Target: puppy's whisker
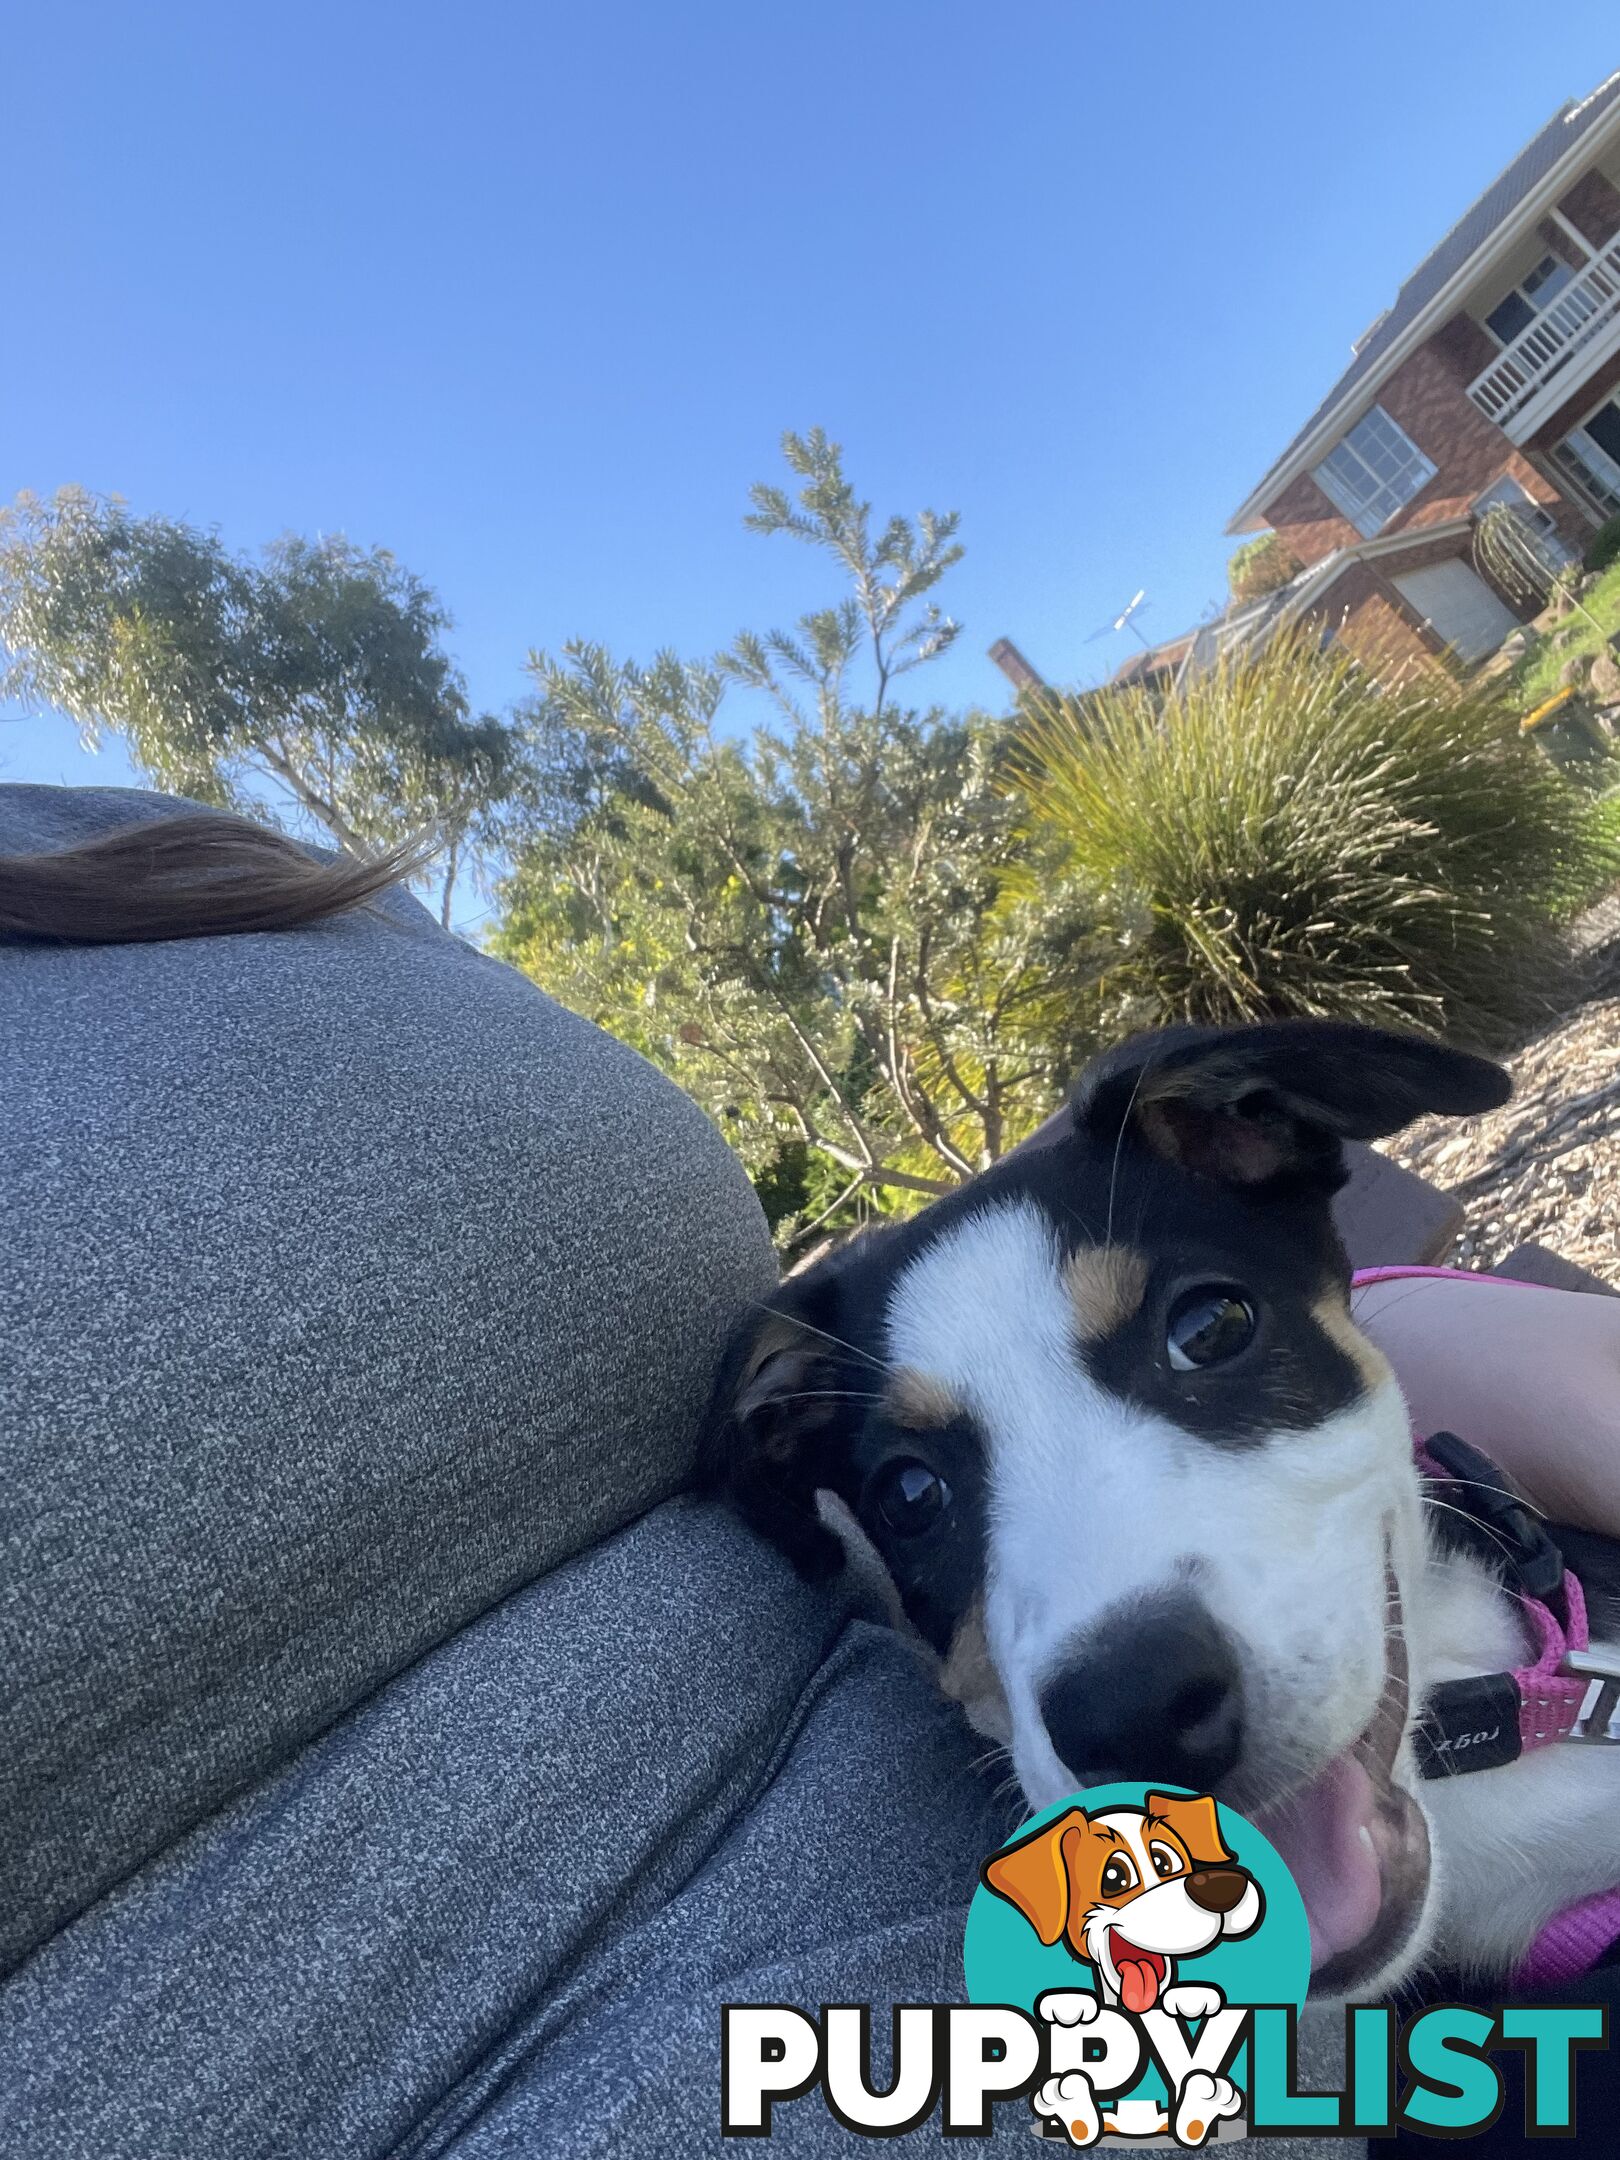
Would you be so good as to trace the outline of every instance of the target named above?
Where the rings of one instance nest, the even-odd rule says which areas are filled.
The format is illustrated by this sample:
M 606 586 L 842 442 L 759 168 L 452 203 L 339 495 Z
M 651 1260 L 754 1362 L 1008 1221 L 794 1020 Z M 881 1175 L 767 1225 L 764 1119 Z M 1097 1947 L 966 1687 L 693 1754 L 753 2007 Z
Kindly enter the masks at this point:
M 1505 1486 L 1486 1484 L 1476 1481 L 1471 1481 L 1479 1491 L 1492 1493 L 1523 1507 L 1544 1521 L 1549 1519 L 1546 1512 L 1522 1494 Z M 1430 1484 L 1449 1482 L 1425 1477 L 1424 1482 Z
M 1450 1513 L 1474 1530 L 1482 1532 L 1494 1541 L 1505 1554 L 1512 1555 L 1512 1546 L 1503 1535 L 1451 1503 L 1441 1500 L 1430 1494 L 1424 1494 L 1423 1505 L 1436 1511 Z
M 801 1315 L 782 1311 L 763 1300 L 750 1301 L 757 1310 L 768 1313 L 822 1339 L 841 1351 L 885 1373 L 888 1369 L 883 1360 L 849 1341 L 815 1325 Z
M 824 1389 L 786 1392 L 772 1397 L 773 1402 L 782 1403 L 816 1400 L 843 1400 L 862 1403 L 879 1403 L 884 1398 L 876 1392 L 850 1390 Z
M 1123 1142 L 1137 1096 L 1154 1061 L 1150 1058 L 1143 1061 L 1139 1069 L 1119 1127 L 1112 1156 L 1104 1238 L 1105 1248 L 1112 1245 L 1115 1201 Z

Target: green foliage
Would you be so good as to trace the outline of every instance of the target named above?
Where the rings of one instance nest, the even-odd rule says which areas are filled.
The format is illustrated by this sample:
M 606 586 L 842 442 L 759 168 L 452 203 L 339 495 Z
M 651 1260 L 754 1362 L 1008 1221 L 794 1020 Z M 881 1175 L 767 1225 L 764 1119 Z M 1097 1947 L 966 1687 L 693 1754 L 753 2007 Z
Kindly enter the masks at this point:
M 1232 598 L 1240 603 L 1255 600 L 1290 583 L 1301 567 L 1280 534 L 1274 531 L 1265 531 L 1241 545 L 1228 560 L 1228 585 Z
M 512 841 L 495 947 L 564 1001 L 637 1045 L 711 1110 L 781 1211 L 784 1238 L 964 1180 L 1033 1128 L 1054 1104 L 1089 949 L 1073 899 L 1031 880 L 1018 806 L 997 783 L 1005 725 L 896 706 L 893 686 L 957 634 L 929 596 L 959 555 L 953 517 L 891 518 L 878 532 L 844 477 L 838 448 L 818 432 L 783 444 L 800 490 L 755 489 L 752 528 L 797 538 L 837 563 L 848 593 L 782 632 L 743 635 L 712 664 L 662 657 L 642 668 L 583 644 L 531 660 L 538 694 L 526 720 L 540 780 Z M 742 690 L 769 718 L 748 733 L 720 731 L 721 700 Z
M 134 762 L 160 787 L 256 814 L 287 799 L 323 832 L 350 849 L 390 846 L 434 827 L 448 850 L 447 904 L 457 861 L 519 781 L 521 745 L 500 721 L 469 716 L 464 688 L 439 642 L 447 619 L 433 593 L 382 550 L 362 551 L 339 537 L 280 539 L 256 563 L 227 552 L 216 535 L 168 519 L 133 517 L 123 504 L 64 489 L 48 504 L 26 496 L 0 516 L 0 641 L 12 656 L 0 684 L 10 694 L 57 707 L 93 742 L 104 728 L 124 736 Z
M 1604 573 L 1620 561 L 1620 515 L 1607 520 L 1598 530 L 1589 544 L 1584 557 L 1584 568 L 1590 573 Z
M 1572 659 L 1596 657 L 1620 628 L 1620 561 L 1611 566 L 1551 635 L 1540 637 L 1515 667 L 1510 679 L 1519 710 L 1529 712 L 1560 688 L 1561 673 Z
M 1263 653 L 1193 677 L 1161 702 L 1128 690 L 1104 690 L 1089 700 L 1087 729 L 1058 712 L 1026 729 L 1021 765 L 1032 806 L 1064 841 L 1069 874 L 1096 884 L 1119 954 L 1100 990 L 1104 1027 L 1183 1019 L 1231 1021 L 1294 1014 L 1353 1018 L 1490 1039 L 1526 1011 L 1552 979 L 1555 926 L 1620 872 L 1613 839 L 1592 807 L 1519 735 L 1516 716 L 1490 695 L 1424 680 L 1374 690 L 1350 659 L 1299 632 L 1275 638 Z

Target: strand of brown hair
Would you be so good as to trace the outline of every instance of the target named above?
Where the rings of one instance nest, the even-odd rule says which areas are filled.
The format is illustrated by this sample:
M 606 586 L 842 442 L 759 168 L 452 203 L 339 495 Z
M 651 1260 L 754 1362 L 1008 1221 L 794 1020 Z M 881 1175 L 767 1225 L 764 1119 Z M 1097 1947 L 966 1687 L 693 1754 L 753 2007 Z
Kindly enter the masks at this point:
M 436 844 L 420 839 L 372 857 L 314 855 L 285 834 L 229 812 L 190 812 L 119 828 L 56 851 L 0 856 L 0 940 L 63 943 L 136 942 L 298 929 L 362 906 L 424 867 Z

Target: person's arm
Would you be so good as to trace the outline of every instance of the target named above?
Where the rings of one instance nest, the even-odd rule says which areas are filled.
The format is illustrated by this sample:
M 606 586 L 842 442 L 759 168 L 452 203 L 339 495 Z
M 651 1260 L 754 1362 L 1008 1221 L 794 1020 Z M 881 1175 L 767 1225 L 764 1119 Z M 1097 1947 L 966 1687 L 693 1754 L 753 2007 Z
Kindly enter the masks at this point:
M 1520 1482 L 1536 1504 L 1556 1519 L 1620 1536 L 1620 1298 L 1516 1285 L 1490 1277 L 1397 1278 L 1355 1292 L 1356 1320 L 1390 1360 L 1405 1392 L 1417 1433 L 1451 1429 L 1487 1453 Z

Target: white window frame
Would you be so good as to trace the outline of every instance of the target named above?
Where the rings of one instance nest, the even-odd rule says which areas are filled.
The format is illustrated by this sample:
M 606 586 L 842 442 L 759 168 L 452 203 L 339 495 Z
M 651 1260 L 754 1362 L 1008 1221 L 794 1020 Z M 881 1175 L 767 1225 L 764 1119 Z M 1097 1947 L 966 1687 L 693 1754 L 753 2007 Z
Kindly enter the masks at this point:
M 1313 470 L 1318 484 L 1364 538 L 1373 538 L 1434 479 L 1437 468 L 1380 405 L 1373 405 Z
M 1611 389 L 1584 412 L 1581 420 L 1551 447 L 1550 455 L 1564 478 L 1584 493 L 1602 522 L 1620 514 L 1620 466 L 1596 439 L 1585 435 L 1586 423 L 1608 404 L 1620 404 L 1620 392 Z M 1573 437 L 1583 436 L 1583 447 L 1576 448 Z
M 1481 325 L 1505 352 L 1531 329 L 1539 315 L 1559 297 L 1573 280 L 1581 275 L 1586 265 L 1574 265 L 1556 251 L 1548 248 L 1524 273 L 1522 277 L 1498 296 L 1487 313 L 1480 316 Z M 1488 320 L 1509 298 L 1516 296 L 1530 311 L 1530 319 L 1510 338 L 1505 338 Z M 1548 262 L 1564 269 L 1568 275 L 1543 300 L 1525 290 L 1527 281 Z M 1583 242 L 1588 264 L 1593 251 Z

